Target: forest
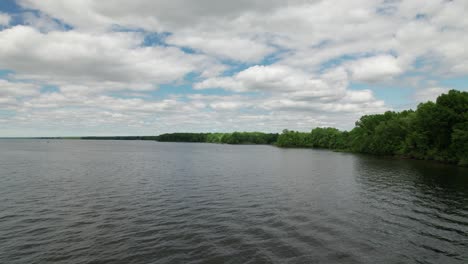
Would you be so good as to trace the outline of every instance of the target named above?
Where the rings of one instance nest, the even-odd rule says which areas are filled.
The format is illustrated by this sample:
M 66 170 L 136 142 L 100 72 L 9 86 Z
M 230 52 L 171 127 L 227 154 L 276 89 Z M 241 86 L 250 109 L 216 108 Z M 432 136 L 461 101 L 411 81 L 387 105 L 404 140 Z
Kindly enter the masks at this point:
M 274 144 L 277 140 L 279 135 L 275 133 L 249 132 L 235 132 L 231 133 L 178 133 L 164 134 L 157 136 L 156 140 L 163 142 L 193 142 L 214 143 L 237 144 Z
M 468 92 L 452 90 L 445 94 L 440 95 L 435 102 L 430 101 L 419 104 L 416 110 L 407 110 L 400 112 L 389 111 L 382 114 L 365 115 L 355 122 L 355 127 L 349 131 L 342 131 L 335 128 L 315 128 L 308 132 L 303 132 L 284 130 L 280 135 L 257 132 L 211 133 L 182 133 L 164 134 L 156 137 L 157 141 L 186 142 L 200 142 L 238 144 L 273 144 L 279 147 L 292 147 L 323 148 L 327 149 L 387 156 L 397 156 L 418 159 L 431 160 L 468 166 Z
M 382 114 L 368 115 L 363 116 L 355 123 L 355 127 L 349 131 L 342 131 L 332 128 L 315 128 L 309 133 L 304 133 L 285 130 L 278 138 L 276 144 L 281 147 L 311 147 L 390 156 L 399 156 L 418 159 L 434 160 L 468 166 L 468 93 L 454 90 L 450 90 L 447 94 L 440 95 L 435 102 L 420 103 L 415 111 L 411 110 L 396 112 L 389 111 Z

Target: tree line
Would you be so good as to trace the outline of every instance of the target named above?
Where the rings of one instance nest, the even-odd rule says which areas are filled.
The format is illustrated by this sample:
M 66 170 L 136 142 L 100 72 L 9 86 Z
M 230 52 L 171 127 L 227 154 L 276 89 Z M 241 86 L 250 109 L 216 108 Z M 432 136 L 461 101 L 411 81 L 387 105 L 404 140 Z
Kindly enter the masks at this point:
M 342 131 L 335 128 L 315 128 L 308 132 L 303 132 L 284 130 L 280 135 L 257 132 L 211 133 L 181 133 L 163 134 L 155 138 L 159 141 L 184 142 L 200 142 L 238 144 L 273 144 L 279 147 L 294 147 L 321 148 L 344 151 L 390 156 L 399 156 L 418 159 L 432 160 L 468 166 L 468 92 L 452 90 L 445 94 L 440 95 L 435 102 L 428 102 L 419 104 L 416 110 L 407 110 L 400 112 L 388 111 L 382 114 L 367 115 L 363 116 L 355 123 L 355 127 L 349 131 Z
M 231 133 L 174 133 L 164 134 L 157 136 L 156 140 L 163 142 L 194 142 L 213 143 L 236 144 L 273 144 L 276 142 L 279 135 L 275 133 L 249 132 L 235 132 Z
M 400 156 L 418 159 L 434 160 L 468 166 L 468 93 L 452 90 L 445 94 L 440 95 L 435 102 L 428 102 L 419 104 L 416 110 L 408 110 L 400 112 L 389 111 L 382 114 L 368 115 L 363 116 L 355 123 L 355 127 L 349 131 L 340 131 L 334 128 L 315 128 L 310 133 L 306 133 L 284 130 L 278 138 L 277 145 L 281 147 L 313 147 L 372 154 L 377 155 Z

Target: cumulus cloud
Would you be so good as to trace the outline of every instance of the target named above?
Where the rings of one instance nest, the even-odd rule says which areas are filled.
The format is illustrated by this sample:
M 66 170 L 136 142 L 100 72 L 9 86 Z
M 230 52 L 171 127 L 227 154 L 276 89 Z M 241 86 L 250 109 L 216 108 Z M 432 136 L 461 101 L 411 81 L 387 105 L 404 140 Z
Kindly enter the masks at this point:
M 15 97 L 34 96 L 39 94 L 40 87 L 37 85 L 29 83 L 19 82 L 11 82 L 7 80 L 1 79 L 0 80 L 0 97 L 12 96 Z
M 8 14 L 5 14 L 0 12 L 0 26 L 5 26 L 9 25 L 11 18 Z
M 16 110 L 21 103 L 27 98 L 33 98 L 39 95 L 40 87 L 34 84 L 21 82 L 13 82 L 6 80 L 0 79 L 0 110 L 4 109 L 9 110 Z
M 236 61 L 253 62 L 259 61 L 269 54 L 273 52 L 273 48 L 261 43 L 256 42 L 247 38 L 241 38 L 237 37 L 233 38 L 229 36 L 201 35 L 194 35 L 190 34 L 184 35 L 178 34 L 169 37 L 165 40 L 170 44 L 173 44 L 178 46 L 187 47 L 204 52 L 205 53 L 224 59 L 228 59 Z
M 119 88 L 123 85 L 136 89 L 148 88 L 148 84 L 162 84 L 182 79 L 185 75 L 193 71 L 205 71 L 212 70 L 218 66 L 212 60 L 204 56 L 187 54 L 176 48 L 170 47 L 141 47 L 142 36 L 137 33 L 126 33 L 118 32 L 102 34 L 90 34 L 74 31 L 57 31 L 42 33 L 31 27 L 23 26 L 16 26 L 0 32 L 0 67 L 15 71 L 19 78 L 34 79 L 59 84 L 70 83 L 100 86 L 108 84 Z
M 129 25 L 158 31 L 184 27 L 190 27 L 202 20 L 208 22 L 218 19 L 232 19 L 241 16 L 247 12 L 267 12 L 283 5 L 285 2 L 278 0 L 258 0 L 252 1 L 246 0 L 242 0 L 234 2 L 229 1 L 205 0 L 198 1 L 176 0 L 172 1 L 156 0 L 152 1 L 144 0 L 127 1 L 125 0 L 117 0 L 112 2 L 98 1 L 87 1 L 73 0 L 69 1 L 65 4 L 59 0 L 40 1 L 28 0 L 20 0 L 18 1 L 23 7 L 38 9 L 44 12 L 76 26 L 82 28 L 88 28 L 99 26 L 104 27 L 112 24 Z
M 348 129 L 359 115 L 384 111 L 392 107 L 376 96 L 375 90 L 388 83 L 417 87 L 412 99 L 433 98 L 446 88 L 421 89 L 421 83 L 430 83 L 430 87 L 437 87 L 440 78 L 466 77 L 468 73 L 468 19 L 465 14 L 468 3 L 462 0 L 406 1 L 344 0 L 333 1 L 305 0 L 282 1 L 278 0 L 202 1 L 180 0 L 168 1 L 160 0 L 110 1 L 52 0 L 44 1 L 16 0 L 26 11 L 14 15 L 21 25 L 10 25 L 11 14 L 0 14 L 0 70 L 9 70 L 8 79 L 0 82 L 0 106 L 16 112 L 14 116 L 0 116 L 0 120 L 26 128 L 36 119 L 35 127 L 48 120 L 49 125 L 60 124 L 72 130 L 87 127 L 98 134 L 102 132 L 98 127 L 106 127 L 113 131 L 120 125 L 128 133 L 176 131 L 249 130 L 278 131 L 284 128 L 307 130 L 314 126 L 333 125 Z M 42 85 L 54 85 L 58 91 L 39 93 Z M 152 43 L 146 38 L 153 33 L 163 36 Z M 357 82 L 373 89 L 351 89 Z M 167 89 L 160 93 L 155 92 L 161 85 Z M 414 78 L 415 82 L 405 82 L 409 78 Z M 404 88 L 395 88 L 396 94 Z
M 446 93 L 450 90 L 449 88 L 439 87 L 432 87 L 430 88 L 423 88 L 416 90 L 416 91 L 413 95 L 413 99 L 417 102 L 435 101 L 440 94 Z
M 64 30 L 65 26 L 61 24 L 60 23 L 49 16 L 42 13 L 25 12 L 21 15 L 25 25 L 29 25 L 38 29 L 45 32 L 51 31 Z
M 257 65 L 242 71 L 231 77 L 221 77 L 209 78 L 194 85 L 195 89 L 221 88 L 238 92 L 253 91 L 265 91 L 269 92 L 288 91 L 302 91 L 311 96 L 325 96 L 335 92 L 337 90 L 344 90 L 346 85 L 346 77 L 344 72 L 337 71 L 322 75 L 323 79 L 319 78 L 313 78 L 313 76 L 303 71 L 286 66 L 278 65 L 271 65 L 267 66 Z M 333 82 L 335 86 L 331 88 L 329 82 Z
M 347 90 L 348 80 L 348 74 L 342 69 L 337 69 L 325 73 L 319 76 L 311 76 L 304 72 L 288 67 L 277 65 L 270 66 L 253 66 L 231 77 L 221 77 L 208 79 L 196 84 L 195 88 L 199 89 L 222 88 L 239 92 L 262 92 L 262 99 L 251 102 L 253 107 L 260 109 L 271 111 L 307 111 L 311 113 L 328 112 L 368 113 L 382 111 L 387 109 L 383 101 L 376 99 L 370 90 L 353 91 Z M 235 102 L 222 102 L 220 105 L 226 108 L 234 108 L 242 105 L 245 109 L 246 100 Z
M 376 82 L 384 80 L 389 79 L 403 73 L 402 68 L 398 64 L 397 58 L 387 55 L 376 56 L 362 59 L 351 62 L 348 67 L 352 75 L 353 80 L 359 81 L 372 82 Z
M 34 8 L 83 30 L 93 31 L 117 25 L 161 32 L 166 31 L 174 34 L 167 40 L 179 46 L 186 46 L 211 54 L 236 60 L 257 61 L 270 52 L 269 44 L 292 51 L 284 58 L 292 64 L 308 67 L 315 66 L 327 60 L 348 54 L 385 53 L 392 51 L 399 57 L 400 67 L 412 63 L 420 56 L 436 51 L 447 64 L 456 63 L 448 57 L 452 57 L 450 50 L 459 50 L 466 56 L 464 48 L 468 44 L 464 41 L 454 41 L 453 35 L 461 36 L 466 31 L 468 22 L 462 11 L 467 9 L 466 0 L 446 1 L 440 0 L 423 3 L 417 0 L 399 1 L 378 1 L 368 0 L 350 1 L 342 0 L 337 2 L 323 1 L 267 1 L 263 0 L 231 2 L 227 1 L 205 0 L 196 2 L 184 0 L 170 1 L 149 1 L 145 0 L 129 1 L 120 0 L 109 3 L 102 1 L 68 1 L 66 5 L 60 0 L 43 1 L 21 0 L 20 3 L 27 8 Z M 466 73 L 465 64 L 449 65 L 450 73 L 459 74 Z M 443 47 L 445 43 L 451 43 L 451 48 Z M 384 63 L 392 63 L 388 58 Z M 388 69 L 392 73 L 398 69 Z

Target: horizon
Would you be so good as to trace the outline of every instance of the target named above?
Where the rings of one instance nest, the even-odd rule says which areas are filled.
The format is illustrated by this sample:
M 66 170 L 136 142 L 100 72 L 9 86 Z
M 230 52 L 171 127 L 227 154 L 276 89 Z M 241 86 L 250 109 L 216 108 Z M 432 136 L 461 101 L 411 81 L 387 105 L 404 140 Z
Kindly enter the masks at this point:
M 233 2 L 209 0 L 194 2 L 185 0 L 167 1 L 68 1 L 3 0 L 0 4 L 0 138 L 137 136 L 154 135 L 184 131 L 188 133 L 227 133 L 237 131 L 258 131 L 268 133 L 280 133 L 283 129 L 309 131 L 316 127 L 333 127 L 349 131 L 361 115 L 415 109 L 419 103 L 429 101 L 450 90 L 468 91 L 468 19 L 464 11 L 468 9 L 468 1 L 376 1 L 372 0 L 348 1 L 270 1 L 262 0 Z
M 317 127 L 312 127 L 308 130 L 294 130 L 286 128 L 281 129 L 281 131 L 261 131 L 255 130 L 247 131 L 243 130 L 227 131 L 218 131 L 214 132 L 198 131 L 176 131 L 168 132 L 153 134 L 138 134 L 140 135 L 117 134 L 109 135 L 111 134 L 93 135 L 81 135 L 77 136 L 75 135 L 71 135 L 41 136 L 8 136 L 4 137 L 0 136 L 0 139 L 80 139 L 92 137 L 100 138 L 121 137 L 152 137 L 159 136 L 165 134 L 176 134 L 180 133 L 195 134 L 214 134 L 212 133 L 228 134 L 238 132 L 242 133 L 245 132 L 249 133 L 252 132 L 256 132 L 268 134 L 268 133 L 275 134 L 281 134 L 285 130 L 301 132 L 309 132 L 316 128 L 336 128 L 330 126 L 315 126 Z M 350 132 L 354 127 L 354 126 L 348 129 L 343 129 L 337 128 L 339 130 L 345 132 Z M 392 111 L 398 113 L 402 111 L 415 111 L 416 109 L 403 109 L 400 111 Z M 419 102 L 418 104 L 425 103 L 431 101 L 435 101 L 435 99 L 423 102 Z M 377 114 L 383 114 L 384 112 L 380 113 L 374 113 Z

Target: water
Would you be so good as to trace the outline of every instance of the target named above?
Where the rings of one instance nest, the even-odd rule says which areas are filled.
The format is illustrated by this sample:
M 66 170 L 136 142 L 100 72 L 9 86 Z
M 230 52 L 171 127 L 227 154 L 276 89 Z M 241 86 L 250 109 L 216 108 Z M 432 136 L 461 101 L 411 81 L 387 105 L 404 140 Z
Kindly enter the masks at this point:
M 425 162 L 385 159 L 359 155 L 307 149 L 280 149 L 269 146 L 242 146 L 134 141 L 92 141 L 0 140 L 0 263 L 267 263 L 468 263 L 468 169 Z

